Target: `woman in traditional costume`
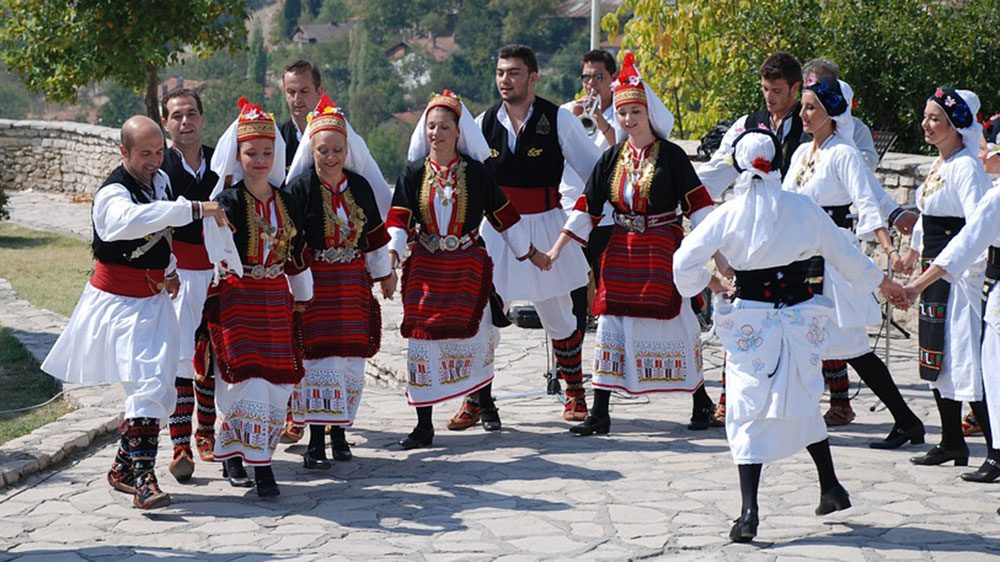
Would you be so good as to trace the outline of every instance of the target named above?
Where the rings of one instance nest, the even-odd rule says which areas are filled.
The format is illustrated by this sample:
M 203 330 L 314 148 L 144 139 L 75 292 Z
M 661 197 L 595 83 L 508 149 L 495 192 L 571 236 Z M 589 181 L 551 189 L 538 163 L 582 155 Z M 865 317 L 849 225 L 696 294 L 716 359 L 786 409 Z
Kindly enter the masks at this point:
M 744 543 L 755 538 L 759 520 L 757 498 L 762 465 L 776 461 L 806 448 L 817 467 L 822 495 L 815 514 L 823 515 L 850 507 L 849 495 L 837 479 L 820 404 L 824 389 L 820 366 L 828 339 L 825 327 L 835 314 L 830 298 L 813 295 L 811 258 L 819 252 L 837 268 L 845 281 L 856 290 L 872 291 L 878 286 L 894 303 L 906 300 L 901 287 L 893 282 L 845 236 L 808 196 L 782 191 L 779 170 L 781 149 L 776 137 L 768 131 L 753 128 L 743 133 L 734 144 L 734 162 L 741 175 L 735 187 L 738 196 L 720 205 L 685 238 L 675 256 L 673 273 L 680 294 L 694 297 L 708 285 L 716 293 L 731 291 L 727 281 L 713 274 L 704 266 L 719 251 L 735 271 L 735 298 L 731 303 L 720 299 L 715 311 L 715 328 L 727 352 L 726 394 L 727 401 L 726 429 L 732 456 L 738 467 L 742 499 L 741 514 L 730 531 L 731 540 Z
M 800 145 L 793 155 L 789 169 L 783 180 L 783 189 L 809 196 L 826 211 L 828 216 L 857 247 L 859 240 L 875 238 L 898 270 L 902 265 L 899 254 L 892 245 L 876 190 L 882 189 L 874 181 L 853 141 L 854 120 L 851 115 L 853 92 L 846 82 L 826 77 L 807 86 L 803 92 L 801 116 L 804 130 L 814 136 L 812 142 Z M 887 407 L 894 419 L 894 426 L 887 437 L 869 444 L 871 448 L 894 449 L 907 443 L 920 444 L 924 438 L 924 425 L 904 401 L 885 364 L 872 350 L 866 327 L 881 323 L 881 311 L 875 296 L 869 291 L 854 291 L 844 281 L 842 273 L 825 265 L 822 256 L 813 259 L 814 277 L 822 277 L 820 291 L 834 301 L 836 309 L 834 319 L 827 327 L 829 342 L 823 368 L 824 376 L 831 388 L 830 408 L 824 417 L 829 425 L 842 425 L 854 419 L 844 388 L 838 397 L 834 382 L 838 377 L 846 382 L 848 364 L 852 366 L 866 384 Z M 849 216 L 852 203 L 857 208 L 857 225 Z
M 254 487 L 261 498 L 280 494 L 270 463 L 285 421 L 287 405 L 293 387 L 303 376 L 300 336 L 293 327 L 293 306 L 300 309 L 312 298 L 312 277 L 304 259 L 303 217 L 299 205 L 290 194 L 278 188 L 284 181 L 284 161 L 274 156 L 284 154 L 284 144 L 272 117 L 241 97 L 240 114 L 219 140 L 211 167 L 221 178 L 212 196 L 225 209 L 233 231 L 220 230 L 210 222 L 205 223 L 206 250 L 222 276 L 215 293 L 206 304 L 205 321 L 211 342 L 212 364 L 217 375 L 216 399 L 222 422 L 215 446 L 215 458 L 224 462 L 224 475 L 237 487 Z M 254 466 L 254 481 L 249 481 L 243 463 Z
M 385 197 L 386 207 L 391 193 L 361 137 L 352 130 L 343 114 L 324 93 L 309 121 L 289 171 L 287 189 L 303 207 L 303 226 L 314 284 L 314 297 L 301 316 L 304 351 L 304 379 L 292 392 L 291 411 L 295 427 L 310 426 L 310 436 L 307 450 L 303 457 L 305 469 L 323 469 L 331 467 L 324 446 L 326 428 L 330 426 L 332 458 L 339 461 L 351 460 L 352 453 L 344 431 L 353 424 L 363 394 L 365 361 L 378 351 L 381 339 L 381 316 L 379 303 L 372 294 L 373 282 L 379 282 L 383 296 L 390 299 L 395 289 L 397 275 L 390 267 L 387 246 L 389 239 L 375 192 L 377 188 Z M 375 169 L 370 179 L 364 176 L 370 160 Z
M 594 227 L 600 222 L 606 201 L 614 208 L 615 229 L 602 259 L 602 273 L 592 310 L 598 318 L 593 368 L 594 403 L 585 421 L 569 429 L 577 435 L 606 434 L 610 430 L 609 397 L 614 389 L 633 394 L 669 392 L 696 393 L 695 410 L 700 397 L 706 418 L 712 414 L 711 402 L 702 384 L 700 325 L 689 303 L 677 291 L 672 278 L 672 255 L 684 236 L 678 206 L 695 225 L 712 209 L 713 202 L 682 148 L 667 140 L 672 119 L 658 97 L 643 83 L 635 67 L 633 54 L 627 53 L 614 92 L 616 116 L 629 138 L 605 152 L 595 167 L 586 188 L 549 255 L 554 262 L 568 243 L 575 241 L 585 245 Z
M 403 262 L 402 293 L 404 312 L 401 334 L 408 339 L 408 402 L 417 409 L 418 426 L 399 443 L 405 450 L 433 444 L 432 405 L 478 391 L 484 429 L 490 431 L 500 429 L 500 419 L 490 391 L 494 372 L 494 352 L 499 340 L 499 331 L 492 323 L 493 314 L 503 314 L 498 298 L 493 300 L 492 261 L 478 241 L 478 229 L 484 217 L 503 237 L 512 252 L 540 267 L 548 267 L 548 257 L 534 249 L 519 222 L 520 216 L 501 191 L 483 163 L 491 152 L 480 130 L 458 96 L 447 90 L 431 99 L 411 138 L 409 157 L 411 161 L 397 182 L 389 215 L 390 257 L 394 268 L 404 256 L 409 242 L 410 256 Z
M 925 454 L 911 459 L 914 464 L 937 465 L 950 461 L 963 466 L 968 463 L 969 451 L 962 430 L 962 401 L 969 401 L 979 423 L 988 422 L 983 395 L 983 377 L 980 359 L 981 325 L 982 317 L 980 300 L 984 277 L 984 261 L 978 258 L 960 270 L 945 268 L 957 274 L 927 285 L 921 293 L 919 312 L 919 368 L 921 378 L 930 382 L 941 419 L 942 441 Z M 905 260 L 907 269 L 911 269 L 919 256 L 925 269 L 963 228 L 991 184 L 978 155 L 982 128 L 975 117 L 980 107 L 979 98 L 972 91 L 938 88 L 926 103 L 922 125 L 926 142 L 935 146 L 940 152 L 924 182 L 917 190 L 916 201 L 922 217 L 914 231 L 910 251 Z M 991 433 L 985 428 L 984 434 L 993 457 Z

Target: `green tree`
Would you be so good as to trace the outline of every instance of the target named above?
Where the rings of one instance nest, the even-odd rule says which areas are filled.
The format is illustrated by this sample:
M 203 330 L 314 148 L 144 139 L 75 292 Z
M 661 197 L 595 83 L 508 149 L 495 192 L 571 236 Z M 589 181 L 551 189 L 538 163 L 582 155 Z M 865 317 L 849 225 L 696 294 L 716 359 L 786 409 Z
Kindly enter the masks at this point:
M 258 85 L 263 88 L 266 84 L 266 78 L 268 63 L 268 56 L 264 45 L 263 34 L 259 24 L 254 26 L 249 40 L 247 60 L 247 81 Z
M 157 84 L 160 69 L 179 60 L 187 48 L 202 57 L 218 50 L 238 50 L 245 45 L 247 9 L 244 0 L 187 0 L 183 2 L 165 2 L 153 0 L 122 2 L 111 0 L 79 0 L 75 2 L 56 2 L 48 0 L 6 0 L 3 4 L 3 17 L 0 21 L 0 56 L 10 69 L 18 74 L 29 90 L 43 92 L 51 99 L 59 101 L 75 101 L 77 89 L 95 80 L 109 79 L 121 86 L 146 91 L 144 100 L 147 115 L 158 116 Z
M 40 107 L 38 96 L 29 93 L 15 76 L 7 73 L 0 64 L 0 118 L 13 119 L 23 119 L 38 111 Z
M 133 116 L 142 113 L 144 109 L 142 98 L 133 90 L 129 88 L 124 88 L 111 84 L 106 90 L 107 100 L 101 107 L 99 111 L 99 120 L 102 125 L 113 128 L 120 128 L 124 121 Z
M 302 13 L 302 4 L 301 0 L 283 0 L 280 16 L 276 23 L 280 31 L 277 39 L 282 40 L 290 39 L 294 33 Z

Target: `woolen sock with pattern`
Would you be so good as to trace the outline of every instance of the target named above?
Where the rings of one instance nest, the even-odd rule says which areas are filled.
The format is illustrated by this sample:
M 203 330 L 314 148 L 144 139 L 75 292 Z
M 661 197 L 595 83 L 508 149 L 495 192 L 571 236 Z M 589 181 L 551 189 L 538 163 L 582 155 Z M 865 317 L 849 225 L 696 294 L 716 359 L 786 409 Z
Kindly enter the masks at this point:
M 196 435 L 211 437 L 215 435 L 215 425 L 217 417 L 215 402 L 215 387 L 216 383 L 214 377 L 206 377 L 204 380 L 194 380 L 194 387 L 196 399 L 197 413 L 197 424 Z
M 850 383 L 847 371 L 847 362 L 839 360 L 824 360 L 822 363 L 822 370 L 824 379 L 830 391 L 830 406 L 835 406 L 850 407 L 850 399 L 849 395 Z
M 158 445 L 159 425 L 159 420 L 152 418 L 132 418 L 126 420 L 125 435 L 128 447 L 127 451 L 131 459 L 135 477 L 135 484 L 137 488 L 149 482 L 156 482 L 155 472 L 155 463 Z
M 583 331 L 576 330 L 568 337 L 560 340 L 552 339 L 552 345 L 559 374 L 566 384 L 565 396 L 583 399 L 585 395 L 583 384 L 582 361 L 582 351 Z
M 131 472 L 133 471 L 131 456 L 128 452 L 129 447 L 126 435 L 125 424 L 123 420 L 120 430 L 121 435 L 119 440 L 120 444 L 111 468 L 111 472 L 114 473 L 116 479 L 122 480 L 124 478 L 132 478 Z M 125 480 L 123 483 L 131 485 L 135 483 L 130 480 Z
M 193 380 L 180 377 L 175 377 L 175 387 L 177 394 L 175 409 L 169 418 L 169 434 L 176 454 L 179 448 L 191 455 L 191 446 L 192 422 L 194 411 L 195 400 Z

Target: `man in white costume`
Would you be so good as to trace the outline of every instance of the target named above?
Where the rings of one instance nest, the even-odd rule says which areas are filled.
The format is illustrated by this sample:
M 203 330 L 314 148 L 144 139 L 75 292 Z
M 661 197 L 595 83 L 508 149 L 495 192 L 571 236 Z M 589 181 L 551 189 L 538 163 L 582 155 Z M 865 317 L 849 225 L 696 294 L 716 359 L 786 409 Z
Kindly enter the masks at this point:
M 178 319 L 170 301 L 180 288 L 169 240 L 170 228 L 183 226 L 202 217 L 211 217 L 225 225 L 225 214 L 215 202 L 192 202 L 182 197 L 168 202 L 169 180 L 161 168 L 165 141 L 158 125 L 146 116 L 134 116 L 124 123 L 121 133 L 123 164 L 115 169 L 95 194 L 92 212 L 95 270 L 63 332 L 41 366 L 44 371 L 64 381 L 79 384 L 122 383 L 126 392 L 125 411 L 120 447 L 107 479 L 114 489 L 133 495 L 133 505 L 143 510 L 168 505 L 171 497 L 159 489 L 154 471 L 160 426 L 173 410 L 176 395 L 174 385 L 178 356 Z

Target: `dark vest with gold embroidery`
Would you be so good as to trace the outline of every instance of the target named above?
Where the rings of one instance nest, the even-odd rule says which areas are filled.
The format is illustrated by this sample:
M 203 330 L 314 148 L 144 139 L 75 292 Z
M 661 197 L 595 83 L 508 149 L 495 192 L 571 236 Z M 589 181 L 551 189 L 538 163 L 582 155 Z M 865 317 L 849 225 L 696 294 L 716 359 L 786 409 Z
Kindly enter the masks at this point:
M 509 149 L 507 129 L 500 123 L 497 116 L 502 102 L 496 104 L 485 113 L 482 122 L 483 133 L 491 149 L 492 155 L 488 162 L 499 185 L 511 187 L 551 187 L 559 185 L 563 172 L 564 158 L 559 142 L 557 124 L 558 106 L 536 95 L 531 116 L 524 125 L 517 139 L 515 152 Z
M 132 253 L 147 242 L 146 238 L 115 241 L 103 241 L 98 235 L 92 221 L 93 237 L 92 248 L 95 259 L 108 264 L 115 264 L 140 269 L 164 269 L 170 264 L 171 247 L 166 236 L 161 238 L 155 245 L 142 255 L 135 258 L 131 258 Z M 113 184 L 121 184 L 127 189 L 133 202 L 137 204 L 148 204 L 155 201 L 154 195 L 120 165 L 110 175 L 98 190 Z

